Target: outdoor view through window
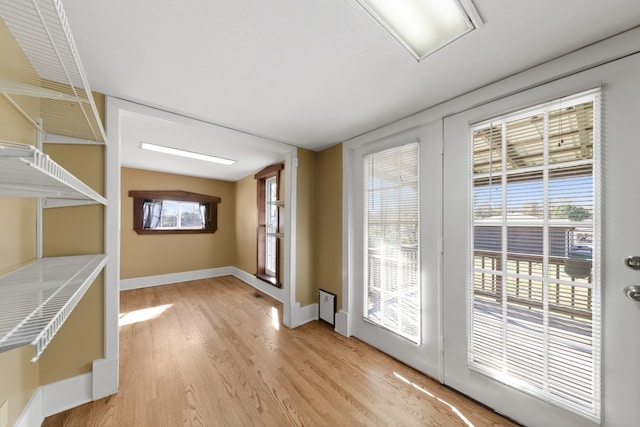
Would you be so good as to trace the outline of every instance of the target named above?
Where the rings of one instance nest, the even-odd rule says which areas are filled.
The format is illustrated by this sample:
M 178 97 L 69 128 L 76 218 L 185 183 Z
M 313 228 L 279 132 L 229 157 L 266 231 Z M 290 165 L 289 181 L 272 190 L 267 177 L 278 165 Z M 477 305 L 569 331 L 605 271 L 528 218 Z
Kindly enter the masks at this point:
M 134 199 L 133 208 L 133 227 L 137 234 L 177 234 L 214 233 L 217 229 L 217 206 L 222 200 L 217 197 L 176 190 L 153 190 L 145 191 L 131 190 L 128 195 Z
M 191 202 L 183 202 L 168 200 L 161 201 L 144 201 L 144 216 L 143 218 L 144 228 L 151 229 L 204 229 L 205 225 L 205 207 L 199 203 Z
M 366 300 L 363 314 L 366 319 L 419 344 L 421 331 L 420 304 L 421 293 L 419 276 L 419 216 L 418 143 L 412 143 L 371 154 L 364 157 L 365 210 L 364 215 L 365 246 Z
M 594 91 L 481 123 L 471 129 L 473 166 L 471 187 L 473 196 L 471 265 L 472 269 L 469 290 L 469 364 L 473 368 L 519 389 L 594 419 L 600 417 L 600 312 L 598 228 L 599 222 L 599 170 L 597 161 L 599 152 L 599 92 Z

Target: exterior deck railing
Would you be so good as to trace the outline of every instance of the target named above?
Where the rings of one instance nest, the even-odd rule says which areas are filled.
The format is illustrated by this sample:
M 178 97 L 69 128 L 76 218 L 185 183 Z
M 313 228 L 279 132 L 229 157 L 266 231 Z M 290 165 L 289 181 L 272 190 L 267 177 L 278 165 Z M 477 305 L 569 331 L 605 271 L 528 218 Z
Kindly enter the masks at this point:
M 475 268 L 474 295 L 501 303 L 503 298 L 503 285 L 506 281 L 507 291 L 507 303 L 514 306 L 542 311 L 544 304 L 544 294 L 541 281 L 543 257 L 536 255 L 508 253 L 507 258 L 508 265 L 506 277 L 500 274 L 490 273 L 503 271 L 503 262 L 502 253 L 490 251 L 474 250 Z M 565 264 L 568 258 L 549 256 L 547 276 L 549 284 L 547 294 L 548 308 L 550 312 L 556 315 L 573 319 L 591 321 L 593 297 L 591 285 L 591 276 L 580 278 L 571 277 L 564 270 Z
M 545 305 L 546 297 L 548 313 L 555 317 L 590 323 L 592 318 L 593 301 L 592 276 L 580 278 L 572 277 L 564 271 L 568 257 L 549 256 L 546 274 L 548 286 L 546 292 L 543 288 L 543 255 L 509 253 L 506 258 L 508 265 L 504 276 L 502 252 L 474 250 L 474 296 L 493 304 L 502 304 L 505 293 L 508 306 L 517 309 L 526 309 L 541 313 Z M 385 299 L 380 300 L 381 270 L 383 265 L 377 252 L 369 249 L 369 285 L 370 311 L 375 312 L 381 311 L 380 305 Z M 415 283 L 415 273 L 408 270 L 403 275 L 402 283 L 394 283 L 385 288 L 388 295 L 393 294 L 393 301 L 398 302 L 395 298 L 416 292 Z M 399 264 L 406 268 L 417 262 L 417 251 L 415 246 L 403 246 L 397 257 L 386 261 Z M 506 294 L 502 289 L 506 284 Z M 590 264 L 589 260 L 581 260 Z

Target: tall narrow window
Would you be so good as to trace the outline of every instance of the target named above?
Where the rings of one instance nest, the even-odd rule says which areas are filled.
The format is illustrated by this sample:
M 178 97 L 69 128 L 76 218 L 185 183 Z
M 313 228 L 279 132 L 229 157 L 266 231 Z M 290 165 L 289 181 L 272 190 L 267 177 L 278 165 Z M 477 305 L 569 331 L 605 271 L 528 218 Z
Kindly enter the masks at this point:
M 418 144 L 413 143 L 371 154 L 364 157 L 364 175 L 365 208 L 364 216 L 365 256 L 364 319 L 418 343 L 420 338 L 420 307 L 419 252 L 418 241 L 419 237 Z
M 255 175 L 257 183 L 258 228 L 257 233 L 257 277 L 275 286 L 280 286 L 279 266 L 280 258 L 279 253 L 280 249 L 279 240 L 282 236 L 280 228 L 280 209 L 284 206 L 284 202 L 279 199 L 279 177 L 283 164 L 276 164 L 267 167 Z
M 272 277 L 276 277 L 277 271 L 277 238 L 279 218 L 278 211 L 278 196 L 277 181 L 275 176 L 265 179 L 265 222 L 266 232 L 265 255 L 265 273 Z
M 592 91 L 479 124 L 471 128 L 473 153 L 472 203 L 472 273 L 469 289 L 469 363 L 471 367 L 511 386 L 593 419 L 600 418 L 600 343 L 599 222 L 599 92 Z

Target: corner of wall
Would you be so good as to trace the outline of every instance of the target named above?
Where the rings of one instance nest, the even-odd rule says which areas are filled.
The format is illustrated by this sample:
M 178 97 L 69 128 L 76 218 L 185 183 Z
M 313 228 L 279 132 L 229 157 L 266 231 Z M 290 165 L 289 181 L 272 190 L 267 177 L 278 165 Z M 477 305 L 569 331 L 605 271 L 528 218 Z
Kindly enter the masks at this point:
M 349 314 L 343 310 L 339 310 L 339 311 L 336 315 L 335 331 L 346 337 L 351 336 L 351 332 L 349 318 Z
M 111 395 L 117 393 L 119 382 L 119 357 L 113 358 L 106 358 L 94 360 L 92 366 L 92 400 L 97 400 Z
M 14 427 L 29 427 L 40 426 L 43 422 L 45 417 L 43 412 L 42 391 L 42 387 L 39 387 L 30 397 L 22 412 L 15 422 Z
M 295 328 L 304 324 L 318 319 L 318 303 L 313 303 L 302 307 L 300 303 L 296 302 L 293 307 L 291 314 L 291 323 L 290 327 Z

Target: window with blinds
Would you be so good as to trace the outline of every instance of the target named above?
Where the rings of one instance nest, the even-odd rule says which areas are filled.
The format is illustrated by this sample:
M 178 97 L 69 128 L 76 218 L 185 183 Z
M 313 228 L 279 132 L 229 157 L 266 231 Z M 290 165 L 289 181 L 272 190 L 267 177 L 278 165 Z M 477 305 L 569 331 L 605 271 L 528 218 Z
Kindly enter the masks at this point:
M 278 198 L 277 181 L 275 176 L 265 179 L 265 225 L 266 229 L 265 258 L 265 274 L 276 277 L 277 264 L 277 245 L 276 236 L 278 232 L 279 219 L 277 202 Z
M 518 389 L 595 420 L 600 418 L 600 355 L 599 212 L 599 91 L 591 91 L 475 125 L 471 128 L 473 165 L 472 176 L 471 274 L 469 290 L 469 363 L 470 367 Z
M 363 313 L 365 319 L 416 343 L 420 341 L 420 302 L 419 263 L 419 214 L 418 143 L 413 143 L 370 154 L 364 157 L 364 186 L 365 200 L 364 225 L 365 277 Z

